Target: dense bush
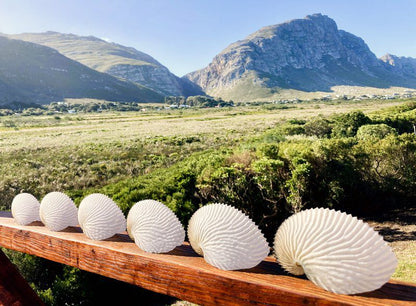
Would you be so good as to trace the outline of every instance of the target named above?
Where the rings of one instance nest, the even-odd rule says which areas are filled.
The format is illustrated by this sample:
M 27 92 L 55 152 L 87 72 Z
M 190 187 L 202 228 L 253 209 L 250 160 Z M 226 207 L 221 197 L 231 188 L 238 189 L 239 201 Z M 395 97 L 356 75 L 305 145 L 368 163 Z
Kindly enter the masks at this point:
M 239 208 L 251 217 L 261 228 L 271 242 L 278 226 L 287 216 L 304 208 L 317 207 L 329 207 L 360 215 L 375 214 L 410 203 L 415 200 L 416 162 L 416 137 L 411 134 L 398 135 L 395 130 L 385 124 L 363 125 L 359 128 L 354 119 L 356 137 L 311 138 L 301 137 L 284 139 L 285 126 L 281 126 L 246 145 L 230 150 L 207 151 L 195 154 L 167 169 L 160 169 L 149 174 L 126 180 L 104 187 L 101 191 L 113 197 L 121 206 L 125 214 L 135 202 L 143 199 L 152 198 L 163 202 L 176 212 L 185 226 L 192 213 L 202 205 L 214 202 L 224 202 Z M 369 121 L 360 119 L 360 123 Z
M 340 115 L 335 118 L 335 123 L 332 129 L 332 137 L 336 138 L 337 137 L 352 137 L 356 135 L 358 129 L 363 125 L 370 124 L 372 120 L 361 111 L 355 111 L 350 113 Z
M 175 298 L 149 291 L 136 286 L 112 279 L 53 262 L 34 256 L 5 249 L 3 249 L 4 252 L 19 269 L 23 276 L 36 291 L 43 301 L 48 305 L 60 306 L 63 305 L 133 305 L 168 305 L 174 302 Z
M 383 123 L 381 124 L 374 124 L 364 125 L 359 128 L 357 132 L 357 137 L 359 140 L 368 141 L 376 141 L 382 139 L 391 134 L 395 135 L 397 133 L 395 129 Z
M 200 107 L 204 108 L 211 107 L 219 107 L 234 106 L 233 101 L 223 101 L 221 98 L 215 99 L 209 96 L 197 95 L 199 96 L 191 96 L 187 97 L 181 96 L 173 96 L 165 97 L 165 104 L 170 105 L 174 105 L 178 107 L 184 107 L 182 106 L 193 107 Z
M 306 122 L 304 126 L 304 130 L 306 135 L 311 136 L 323 137 L 327 137 L 331 134 L 332 130 L 332 128 L 328 119 L 319 117 Z

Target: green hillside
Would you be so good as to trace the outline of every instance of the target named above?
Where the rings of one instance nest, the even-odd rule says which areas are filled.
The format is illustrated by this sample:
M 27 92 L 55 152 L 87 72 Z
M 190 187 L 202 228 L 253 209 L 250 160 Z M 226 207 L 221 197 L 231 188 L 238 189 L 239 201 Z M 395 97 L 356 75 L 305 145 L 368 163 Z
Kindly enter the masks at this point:
M 64 34 L 50 31 L 45 33 L 26 33 L 10 36 L 14 38 L 39 44 L 47 46 L 57 50 L 61 53 L 70 58 L 80 62 L 89 67 L 99 71 L 104 72 L 115 65 L 148 65 L 159 66 L 160 64 L 150 56 L 133 48 L 126 47 L 116 44 L 107 42 L 98 38 L 91 36 L 84 37 L 71 34 Z
M 186 79 L 182 79 L 174 75 L 164 66 L 148 54 L 139 51 L 133 48 L 110 42 L 91 36 L 80 36 L 72 34 L 66 34 L 50 31 L 45 33 L 27 33 L 15 35 L 7 35 L 10 37 L 39 44 L 50 47 L 57 50 L 64 55 L 85 65 L 91 68 L 147 87 L 163 95 L 184 96 L 203 94 L 202 90 L 196 85 Z
M 61 101 L 66 98 L 93 98 L 114 101 L 156 102 L 163 100 L 161 95 L 147 88 L 98 72 L 64 56 L 55 50 L 47 47 L 32 43 L 11 39 L 4 37 L 0 37 L 0 104 L 4 105 L 12 102 L 35 103 L 43 104 L 53 101 Z

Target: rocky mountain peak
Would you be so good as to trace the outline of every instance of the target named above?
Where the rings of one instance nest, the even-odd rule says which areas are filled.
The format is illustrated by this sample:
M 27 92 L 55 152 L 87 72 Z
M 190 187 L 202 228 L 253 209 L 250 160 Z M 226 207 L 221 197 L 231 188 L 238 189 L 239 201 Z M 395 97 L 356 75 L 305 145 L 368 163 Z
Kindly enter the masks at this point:
M 415 58 L 407 57 L 399 57 L 388 53 L 381 57 L 380 56 L 380 60 L 386 64 L 388 69 L 396 74 L 400 75 L 408 79 L 414 78 L 416 75 L 416 60 Z
M 329 91 L 332 86 L 340 85 L 359 86 L 385 86 L 391 80 L 386 80 L 387 73 L 384 63 L 377 58 L 362 39 L 350 33 L 338 29 L 336 22 L 327 16 L 320 14 L 313 14 L 301 19 L 291 20 L 280 24 L 264 27 L 243 39 L 232 44 L 218 54 L 206 68 L 189 74 L 185 76 L 200 86 L 210 95 L 219 96 L 223 98 L 240 99 L 242 90 L 247 92 L 243 100 L 255 98 L 261 88 L 273 88 L 273 92 L 282 89 L 294 89 L 304 91 Z
M 386 63 L 392 66 L 395 66 L 395 62 L 398 58 L 397 56 L 387 53 L 381 57 L 380 56 L 380 60 L 381 60 Z

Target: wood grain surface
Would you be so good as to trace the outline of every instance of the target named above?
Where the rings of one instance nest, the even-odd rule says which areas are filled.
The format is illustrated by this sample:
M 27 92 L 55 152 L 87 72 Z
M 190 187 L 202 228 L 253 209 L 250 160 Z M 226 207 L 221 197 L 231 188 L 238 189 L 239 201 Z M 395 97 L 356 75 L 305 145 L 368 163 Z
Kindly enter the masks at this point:
M 144 252 L 135 245 L 126 234 L 119 234 L 104 241 L 92 241 L 84 235 L 79 227 L 72 227 L 60 232 L 51 232 L 38 221 L 26 227 L 16 224 L 8 212 L 0 212 L 0 246 L 38 256 L 136 285 L 153 291 L 177 297 L 181 299 L 204 305 L 288 305 L 299 304 L 322 305 L 416 305 L 416 284 L 391 281 L 378 290 L 369 293 L 351 296 L 341 295 L 328 292 L 316 286 L 307 279 L 287 275 L 272 257 L 268 257 L 256 268 L 238 271 L 222 271 L 206 263 L 203 258 L 198 256 L 187 243 L 166 254 L 153 254 Z
M 23 306 L 28 305 L 33 306 L 44 305 L 41 300 L 30 286 L 26 281 L 21 275 L 18 270 L 10 261 L 4 253 L 0 249 L 0 305 L 6 305 Z

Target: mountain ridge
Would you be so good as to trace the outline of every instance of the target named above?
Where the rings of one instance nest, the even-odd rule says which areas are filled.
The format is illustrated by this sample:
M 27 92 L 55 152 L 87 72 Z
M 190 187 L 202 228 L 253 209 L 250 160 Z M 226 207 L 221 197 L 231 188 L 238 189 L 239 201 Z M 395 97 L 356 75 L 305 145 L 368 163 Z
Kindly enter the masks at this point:
M 202 90 L 187 79 L 180 78 L 173 74 L 164 66 L 151 56 L 132 47 L 128 47 L 92 36 L 81 36 L 73 34 L 67 34 L 51 31 L 41 33 L 27 33 L 7 35 L 9 37 L 44 45 L 55 49 L 64 55 L 85 65 L 95 70 L 145 86 L 165 96 L 186 96 L 203 94 Z
M 66 57 L 54 49 L 33 43 L 0 36 L 0 104 L 4 105 L 16 102 L 33 103 L 43 104 L 55 101 L 62 101 L 66 98 L 88 98 L 103 99 L 111 101 L 127 101 L 153 102 L 161 101 L 163 97 L 154 91 L 139 85 L 119 79 L 104 73 L 99 72 Z
M 25 71 L 21 64 L 30 65 L 30 52 L 16 59 L 9 53 L 9 59 L 3 54 L 0 59 L 0 101 L 26 100 L 30 102 L 43 101 L 48 102 L 66 98 L 88 97 L 111 100 L 153 102 L 162 101 L 164 96 L 186 96 L 207 94 L 227 100 L 242 101 L 269 101 L 289 96 L 300 97 L 306 93 L 310 97 L 324 96 L 332 93 L 344 95 L 349 88 L 360 88 L 361 93 L 370 94 L 377 90 L 416 89 L 416 59 L 388 54 L 378 59 L 362 38 L 340 29 L 334 20 L 322 14 L 313 14 L 301 19 L 296 19 L 264 27 L 242 39 L 232 43 L 217 55 L 207 67 L 190 73 L 180 78 L 171 73 L 168 69 L 151 56 L 138 50 L 92 36 L 82 36 L 51 31 L 42 33 L 0 34 L 0 36 L 33 43 L 50 49 L 41 49 L 54 59 L 48 71 L 53 77 L 46 75 L 44 67 L 48 67 L 47 56 L 43 56 L 43 62 L 39 60 L 39 54 L 34 53 L 38 58 L 32 76 L 20 72 Z M 57 59 L 58 54 L 73 62 L 65 62 L 72 67 L 78 62 L 78 74 L 88 68 L 89 88 L 79 83 L 75 86 L 74 80 L 62 79 L 62 67 L 53 67 L 54 60 L 63 61 Z M 15 75 L 20 75 L 25 86 L 20 86 Z M 39 79 L 43 81 L 48 80 L 53 87 L 38 83 Z M 21 71 L 14 71 L 15 67 L 10 65 L 14 60 Z M 75 87 L 64 88 L 64 85 L 70 83 Z M 55 82 L 60 79 L 62 84 Z
M 208 94 L 226 99 L 233 99 L 245 101 L 262 98 L 267 99 L 277 96 L 284 90 L 294 90 L 304 92 L 332 92 L 331 88 L 335 86 L 363 86 L 377 88 L 387 88 L 393 86 L 416 88 L 416 74 L 402 73 L 387 62 L 379 59 L 373 54 L 362 38 L 337 28 L 336 22 L 327 16 L 320 14 L 313 14 L 301 19 L 296 19 L 279 24 L 264 27 L 249 35 L 244 39 L 231 44 L 218 54 L 207 67 L 190 73 L 185 76 L 198 85 Z

